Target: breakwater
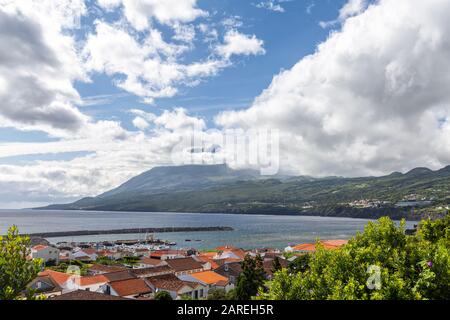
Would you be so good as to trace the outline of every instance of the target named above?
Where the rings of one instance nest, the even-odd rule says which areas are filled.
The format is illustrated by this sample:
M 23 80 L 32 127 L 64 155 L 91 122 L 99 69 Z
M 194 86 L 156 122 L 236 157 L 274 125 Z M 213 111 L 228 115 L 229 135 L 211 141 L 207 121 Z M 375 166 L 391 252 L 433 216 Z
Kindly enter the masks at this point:
M 226 231 L 231 231 L 235 230 L 231 227 L 223 226 L 214 226 L 212 227 L 170 227 L 148 228 L 135 228 L 125 229 L 103 230 L 92 230 L 70 231 L 46 232 L 42 233 L 38 233 L 24 234 L 27 236 L 32 237 L 30 238 L 37 237 L 45 238 L 60 237 L 80 236 L 91 235 L 100 235 L 123 234 L 133 234 L 156 233 L 186 232 L 203 232 Z

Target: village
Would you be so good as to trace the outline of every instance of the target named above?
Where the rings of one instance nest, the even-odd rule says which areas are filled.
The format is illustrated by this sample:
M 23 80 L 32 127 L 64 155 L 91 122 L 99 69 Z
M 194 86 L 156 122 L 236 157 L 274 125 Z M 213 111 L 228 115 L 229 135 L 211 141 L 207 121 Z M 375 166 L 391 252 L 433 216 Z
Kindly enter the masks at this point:
M 280 268 L 286 268 L 298 257 L 316 250 L 316 243 L 306 243 L 287 246 L 284 250 L 269 248 L 246 250 L 228 245 L 221 246 L 212 250 L 200 251 L 193 249 L 174 249 L 166 245 L 159 245 L 137 242 L 123 242 L 117 243 L 61 243 L 54 245 L 47 243 L 34 245 L 30 249 L 29 259 L 41 259 L 44 266 L 38 276 L 27 286 L 37 294 L 50 300 L 121 300 L 128 299 L 149 300 L 158 299 L 158 293 L 165 292 L 174 300 L 194 300 L 211 298 L 212 293 L 219 291 L 225 294 L 233 290 L 242 271 L 242 262 L 246 256 L 261 257 L 266 280 L 272 279 L 275 264 Z M 347 240 L 327 240 L 319 242 L 323 248 L 330 250 L 336 249 L 346 244 Z

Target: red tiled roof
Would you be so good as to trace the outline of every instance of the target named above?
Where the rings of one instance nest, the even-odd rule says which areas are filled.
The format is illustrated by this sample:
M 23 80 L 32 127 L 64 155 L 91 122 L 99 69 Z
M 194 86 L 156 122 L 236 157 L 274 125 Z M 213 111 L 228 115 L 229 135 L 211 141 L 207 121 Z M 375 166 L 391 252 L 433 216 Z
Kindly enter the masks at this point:
M 157 259 L 144 257 L 142 258 L 140 258 L 139 263 L 155 266 L 159 265 L 163 262 L 159 259 Z
M 72 275 L 65 273 L 55 271 L 48 269 L 44 271 L 39 273 L 39 276 L 50 276 L 59 286 L 63 286 L 70 278 Z
M 95 292 L 88 291 L 82 290 L 76 290 L 78 291 L 74 291 L 67 293 L 63 294 L 59 296 L 49 298 L 49 300 L 86 300 L 84 301 L 93 300 L 128 300 L 128 299 L 120 297 L 103 294 Z
M 36 251 L 38 251 L 43 250 L 49 247 L 45 245 L 37 245 L 31 248 Z
M 190 257 L 185 258 L 170 259 L 166 260 L 166 262 L 169 266 L 177 272 L 188 271 L 193 270 L 202 269 L 202 264 L 191 257 Z
M 79 278 L 79 285 L 82 286 L 87 286 L 95 284 L 106 283 L 108 282 L 108 279 L 103 275 L 97 275 L 95 276 L 84 276 Z
M 167 274 L 169 275 L 164 275 L 146 278 L 146 280 L 158 289 L 173 291 L 177 292 L 185 286 L 195 287 L 198 284 L 194 284 L 190 282 L 183 281 L 178 278 L 173 274 Z
M 139 278 L 135 279 L 131 279 L 112 282 L 111 281 L 110 285 L 118 295 L 123 297 L 126 296 L 131 296 L 151 293 L 152 289 L 148 286 L 144 280 Z
M 203 272 L 198 272 L 190 274 L 192 277 L 204 283 L 209 284 L 215 284 L 224 285 L 228 284 L 229 279 L 213 271 L 201 271 Z
M 346 240 L 325 240 L 323 241 L 319 241 L 319 242 L 324 248 L 328 250 L 332 250 L 337 249 L 344 245 L 348 243 L 348 241 Z M 295 251 L 309 251 L 311 252 L 316 251 L 316 244 L 311 243 L 307 243 L 305 244 L 300 244 L 293 247 L 294 252 Z
M 105 273 L 121 271 L 126 270 L 126 267 L 124 267 L 120 265 L 108 265 L 94 264 L 88 269 L 91 271 L 103 272 Z

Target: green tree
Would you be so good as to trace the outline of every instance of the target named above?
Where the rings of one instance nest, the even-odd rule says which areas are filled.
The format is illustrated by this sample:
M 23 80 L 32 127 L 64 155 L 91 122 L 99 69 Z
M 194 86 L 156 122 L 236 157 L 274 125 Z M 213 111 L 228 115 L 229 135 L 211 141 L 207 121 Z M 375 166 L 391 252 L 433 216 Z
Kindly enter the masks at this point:
M 282 269 L 282 268 L 279 258 L 277 256 L 273 259 L 272 264 L 272 269 L 271 267 L 272 274 L 274 274 Z
M 227 295 L 225 290 L 223 289 L 211 289 L 210 291 L 209 289 L 207 300 L 227 300 Z
M 23 292 L 27 298 L 32 298 L 33 294 L 31 290 L 27 289 L 27 285 L 38 275 L 42 265 L 42 261 L 38 259 L 32 260 L 28 260 L 27 257 L 29 251 L 28 247 L 30 243 L 29 238 L 20 236 L 17 227 L 13 225 L 8 231 L 6 236 L 0 236 L 0 300 L 9 300 L 18 299 Z
M 173 300 L 173 299 L 169 292 L 165 291 L 159 291 L 155 294 L 154 299 L 157 300 Z
M 294 260 L 289 263 L 288 268 L 291 273 L 306 272 L 309 268 L 309 263 L 311 258 L 311 254 L 310 253 L 306 253 L 299 256 Z
M 259 288 L 264 285 L 265 275 L 262 258 L 258 254 L 254 259 L 249 255 L 247 255 L 241 265 L 242 267 L 242 271 L 237 280 L 235 291 L 235 298 L 238 300 L 248 300 L 257 294 Z
M 365 228 L 364 232 L 358 234 L 345 246 L 338 250 L 326 250 L 317 243 L 317 251 L 308 258 L 307 268 L 294 273 L 284 270 L 277 273 L 272 281 L 267 284 L 268 290 L 260 293 L 260 299 L 288 299 L 325 300 L 329 299 L 340 300 L 364 300 L 437 299 L 450 299 L 450 245 L 448 235 L 449 220 L 445 219 L 433 221 L 427 220 L 420 224 L 418 234 L 413 236 L 405 235 L 404 221 L 399 225 L 387 218 L 382 218 L 375 222 L 370 222 Z

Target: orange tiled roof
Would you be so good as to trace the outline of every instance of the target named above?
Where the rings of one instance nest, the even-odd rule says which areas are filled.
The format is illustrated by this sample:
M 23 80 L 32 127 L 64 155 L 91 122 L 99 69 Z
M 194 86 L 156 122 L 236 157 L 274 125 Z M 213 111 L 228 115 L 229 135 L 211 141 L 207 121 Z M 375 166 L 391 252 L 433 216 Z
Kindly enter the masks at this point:
M 326 249 L 329 250 L 339 249 L 338 248 L 348 243 L 348 241 L 346 240 L 326 240 L 318 242 Z M 300 244 L 293 247 L 294 251 L 312 251 L 310 252 L 316 251 L 316 244 L 311 243 L 307 243 L 305 244 Z
M 224 285 L 228 284 L 228 278 L 225 277 L 213 271 L 201 271 L 203 272 L 199 272 L 191 274 L 191 276 L 200 281 L 207 284 L 215 284 Z
M 37 245 L 31 248 L 34 249 L 32 250 L 38 251 L 48 248 L 48 246 L 44 245 Z
M 146 283 L 143 279 L 138 278 L 136 279 L 131 279 L 112 282 L 111 281 L 110 285 L 119 296 L 128 296 L 144 294 L 150 293 L 153 291 L 152 290 Z
M 48 269 L 44 271 L 39 273 L 39 276 L 50 276 L 59 286 L 63 286 L 69 279 L 72 275 L 65 273 L 55 271 Z
M 218 251 L 228 251 L 237 250 L 238 248 L 233 246 L 227 245 L 223 246 L 220 246 L 215 249 Z
M 211 258 L 207 256 L 200 255 L 196 257 L 201 263 L 209 263 L 211 264 L 211 268 L 214 269 L 218 268 L 220 265 L 215 261 Z
M 108 280 L 105 276 L 101 275 L 98 275 L 94 276 L 88 276 L 80 277 L 79 280 L 79 285 L 82 286 L 87 286 L 95 284 L 103 283 L 107 283 L 108 281 Z

